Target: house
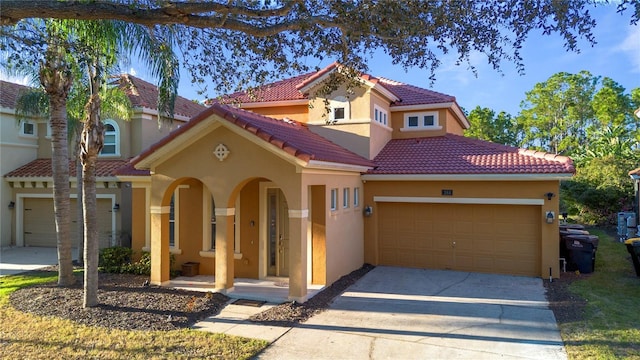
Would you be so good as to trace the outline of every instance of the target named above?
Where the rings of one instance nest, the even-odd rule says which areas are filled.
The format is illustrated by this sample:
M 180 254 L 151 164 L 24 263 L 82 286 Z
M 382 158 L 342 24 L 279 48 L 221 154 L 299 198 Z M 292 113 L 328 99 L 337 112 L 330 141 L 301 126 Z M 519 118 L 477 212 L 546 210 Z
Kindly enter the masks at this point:
M 151 249 L 152 283 L 165 285 L 169 280 L 170 255 L 177 265 L 198 262 L 200 274 L 215 274 L 215 288 L 233 292 L 234 278 L 288 278 L 290 299 L 305 301 L 309 284 L 328 285 L 364 263 L 548 277 L 559 277 L 558 229 L 559 181 L 573 176 L 573 162 L 567 157 L 499 145 L 461 136 L 469 123 L 454 97 L 407 84 L 362 73 L 359 86 L 351 91 L 344 85 L 326 96 L 317 90 L 333 76 L 340 76 L 341 66 L 333 63 L 324 69 L 273 83 L 258 89 L 252 97 L 240 92 L 229 97 L 241 107 L 216 103 L 134 158 L 130 166 L 118 172 L 133 184 L 146 182 L 148 187 L 133 188 L 133 214 L 149 217 L 133 223 L 133 247 Z
M 0 124 L 2 128 L 0 142 L 0 173 L 4 175 L 0 190 L 1 246 L 56 246 L 56 234 L 53 207 L 50 132 L 46 118 L 28 119 L 19 123 L 15 115 L 15 103 L 21 93 L 27 91 L 27 87 L 2 81 L 0 85 Z M 122 75 L 117 80 L 128 95 L 134 109 L 131 121 L 105 119 L 105 144 L 97 163 L 96 177 L 100 248 L 119 244 L 130 245 L 132 224 L 131 203 L 131 183 L 115 176 L 115 171 L 128 164 L 128 160 L 184 123 L 192 116 L 202 111 L 205 107 L 180 97 L 176 101 L 173 123 L 158 127 L 156 105 L 157 87 L 131 75 Z M 71 158 L 69 163 L 72 204 L 71 223 L 77 223 L 76 207 L 77 189 L 76 168 Z M 73 244 L 77 244 L 77 233 L 72 225 Z M 143 182 L 134 186 L 144 186 Z

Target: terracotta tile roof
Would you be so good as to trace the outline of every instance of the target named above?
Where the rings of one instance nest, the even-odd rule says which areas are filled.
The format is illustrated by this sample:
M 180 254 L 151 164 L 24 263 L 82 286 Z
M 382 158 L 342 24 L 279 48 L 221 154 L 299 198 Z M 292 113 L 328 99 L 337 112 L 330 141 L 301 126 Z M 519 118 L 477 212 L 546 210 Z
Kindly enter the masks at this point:
M 4 175 L 5 178 L 38 177 L 53 177 L 51 159 L 47 158 L 34 160 Z M 120 159 L 106 160 L 98 159 L 96 166 L 96 177 L 111 177 L 115 176 L 117 170 L 128 164 L 128 159 Z M 76 177 L 76 167 L 74 161 L 70 160 L 69 163 L 69 167 L 70 177 Z
M 150 83 L 129 74 L 123 74 L 119 76 L 120 80 L 120 85 L 128 95 L 134 107 L 142 107 L 152 109 L 157 109 L 158 90 L 156 86 Z M 190 118 L 198 114 L 207 108 L 205 105 L 198 104 L 183 97 L 178 96 L 175 103 L 174 112 L 175 114 Z
M 373 161 L 378 165 L 367 173 L 371 174 L 566 174 L 575 172 L 572 160 L 567 157 L 506 146 L 484 141 L 451 134 L 437 137 L 390 140 Z
M 224 102 L 238 102 L 242 103 L 263 102 L 277 101 L 296 100 L 306 99 L 306 96 L 297 90 L 297 85 L 303 82 L 307 79 L 315 74 L 315 72 L 300 75 L 287 79 L 264 85 L 256 89 L 251 95 L 246 92 L 239 92 L 224 96 L 222 100 Z
M 301 93 L 299 90 L 333 69 L 337 68 L 338 63 L 333 63 L 328 66 L 318 71 L 301 75 L 262 86 L 255 92 L 255 96 L 251 97 L 244 92 L 239 92 L 226 96 L 225 99 L 236 101 L 243 103 L 264 102 L 304 99 L 308 98 L 306 94 Z M 362 79 L 366 80 L 372 83 L 380 85 L 402 100 L 398 102 L 392 103 L 391 106 L 399 106 L 444 103 L 455 102 L 455 97 L 430 90 L 407 84 L 384 78 L 377 77 L 367 74 L 361 74 Z
M 311 160 L 339 163 L 369 167 L 373 167 L 373 162 L 341 147 L 314 133 L 301 123 L 291 120 L 287 121 L 274 119 L 230 106 L 216 103 L 196 117 L 144 151 L 131 161 L 134 165 L 199 123 L 212 115 L 216 115 L 253 134 L 262 140 L 278 148 L 287 153 L 307 162 Z
M 17 100 L 21 94 L 21 93 L 26 92 L 29 88 L 26 86 L 18 84 L 0 80 L 0 107 L 15 109 Z
M 379 78 L 377 82 L 402 100 L 391 105 L 392 106 L 398 106 L 417 105 L 442 103 L 455 102 L 455 97 L 430 90 L 407 84 L 384 78 Z

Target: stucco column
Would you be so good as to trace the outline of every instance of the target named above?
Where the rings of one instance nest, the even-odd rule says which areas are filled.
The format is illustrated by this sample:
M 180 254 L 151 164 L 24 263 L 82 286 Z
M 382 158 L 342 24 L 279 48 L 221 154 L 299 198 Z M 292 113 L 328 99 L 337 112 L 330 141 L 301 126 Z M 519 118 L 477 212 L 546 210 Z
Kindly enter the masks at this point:
M 216 229 L 215 256 L 215 289 L 223 293 L 227 293 L 233 290 L 234 280 L 234 242 L 233 223 L 235 212 L 235 208 L 216 208 L 215 212 L 218 225 Z
M 290 263 L 289 276 L 289 299 L 303 302 L 307 300 L 307 281 L 308 277 L 307 270 L 307 251 L 309 239 L 308 226 L 308 219 L 309 213 L 308 209 L 296 210 L 289 209 L 289 258 Z
M 168 238 L 169 228 L 169 220 L 170 206 L 150 206 L 150 221 L 151 229 L 150 227 L 151 237 L 150 241 L 151 261 L 151 271 L 150 282 L 155 285 L 161 285 L 165 284 L 169 281 L 170 275 L 169 267 L 170 265 L 169 242 Z

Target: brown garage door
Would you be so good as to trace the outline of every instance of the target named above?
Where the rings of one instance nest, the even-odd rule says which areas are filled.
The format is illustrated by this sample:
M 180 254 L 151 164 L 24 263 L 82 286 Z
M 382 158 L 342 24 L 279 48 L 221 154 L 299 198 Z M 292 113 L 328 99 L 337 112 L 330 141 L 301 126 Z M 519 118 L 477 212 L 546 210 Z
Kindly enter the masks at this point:
M 49 198 L 24 198 L 24 213 L 23 218 L 24 240 L 25 246 L 57 247 L 55 220 L 53 208 L 53 199 Z M 110 246 L 110 242 L 112 230 L 111 203 L 111 199 L 97 199 L 98 209 L 98 224 L 100 243 L 100 248 L 106 247 Z M 76 213 L 76 199 L 71 199 L 71 231 L 72 246 L 76 247 L 78 243 Z
M 379 264 L 384 265 L 439 269 L 536 276 L 540 276 L 540 206 L 507 205 L 445 204 L 405 203 L 379 203 Z

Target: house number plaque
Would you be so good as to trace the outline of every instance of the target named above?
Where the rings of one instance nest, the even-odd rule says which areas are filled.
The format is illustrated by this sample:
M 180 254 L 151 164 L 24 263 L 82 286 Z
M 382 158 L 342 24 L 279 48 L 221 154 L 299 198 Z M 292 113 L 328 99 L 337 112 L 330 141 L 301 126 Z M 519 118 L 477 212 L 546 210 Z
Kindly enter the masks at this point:
M 444 196 L 453 196 L 453 190 L 451 189 L 442 189 L 441 193 L 443 197 Z
M 214 150 L 214 155 L 221 161 L 225 160 L 228 156 L 230 152 L 228 148 L 223 144 L 219 144 Z

